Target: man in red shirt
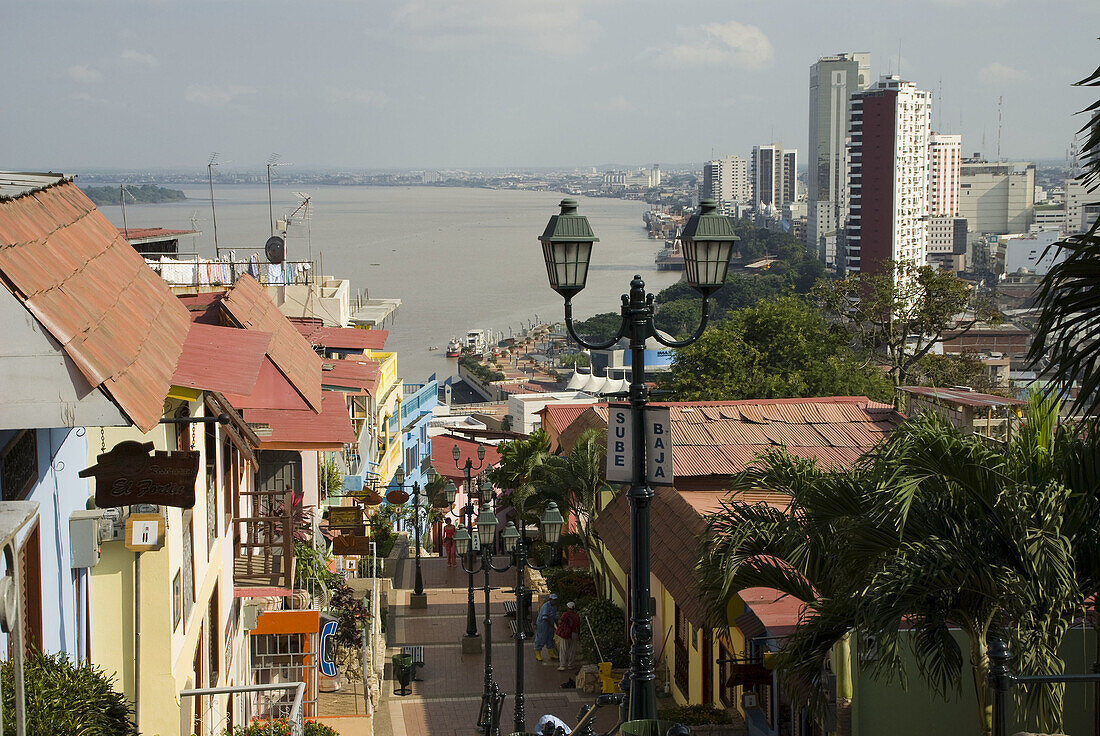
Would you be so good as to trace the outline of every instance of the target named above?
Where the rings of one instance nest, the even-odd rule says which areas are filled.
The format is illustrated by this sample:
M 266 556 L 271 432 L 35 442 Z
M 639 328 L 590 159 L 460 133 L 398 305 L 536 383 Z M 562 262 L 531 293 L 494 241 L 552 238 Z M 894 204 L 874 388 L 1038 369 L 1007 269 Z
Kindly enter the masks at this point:
M 575 610 L 575 602 L 569 601 L 565 610 L 560 617 L 555 632 L 559 654 L 559 671 L 573 669 L 577 645 L 579 639 L 580 619 Z

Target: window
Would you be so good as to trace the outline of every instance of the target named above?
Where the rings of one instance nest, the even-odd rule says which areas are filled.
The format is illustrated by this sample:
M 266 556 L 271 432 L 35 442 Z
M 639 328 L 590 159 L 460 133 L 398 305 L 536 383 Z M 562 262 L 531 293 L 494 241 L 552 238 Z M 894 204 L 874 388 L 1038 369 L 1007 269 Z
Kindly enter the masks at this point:
M 12 440 L 0 451 L 0 490 L 2 490 L 2 500 L 6 501 L 26 499 L 38 478 L 37 431 L 32 429 L 25 429 L 15 434 Z
M 690 624 L 682 612 L 680 606 L 676 603 L 674 614 L 674 679 L 677 687 L 686 699 L 690 699 L 689 690 L 689 654 L 687 644 L 691 634 Z
M 194 527 L 192 510 L 188 509 L 183 511 L 182 516 L 184 529 L 182 534 L 183 542 L 182 558 L 183 584 L 183 615 L 185 632 L 190 613 L 193 607 L 195 595 L 194 582 Z

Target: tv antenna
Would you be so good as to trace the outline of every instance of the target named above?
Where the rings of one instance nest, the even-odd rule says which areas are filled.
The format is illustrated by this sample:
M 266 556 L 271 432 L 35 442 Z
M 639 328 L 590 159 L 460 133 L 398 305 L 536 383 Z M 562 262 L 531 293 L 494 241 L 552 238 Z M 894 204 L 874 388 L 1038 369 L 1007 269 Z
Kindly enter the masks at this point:
M 266 165 L 267 169 L 267 178 L 269 205 L 269 213 L 270 235 L 274 237 L 275 226 L 273 214 L 272 193 L 271 182 L 272 168 L 280 165 L 285 166 L 293 165 L 288 162 L 280 162 L 281 155 L 277 153 L 272 153 L 269 157 Z
M 997 160 L 998 162 L 1002 161 L 1001 150 L 1002 128 L 1003 99 L 1003 95 L 999 95 L 998 100 L 998 116 L 997 139 Z
M 216 258 L 220 258 L 217 230 L 216 215 L 212 177 L 213 167 L 218 165 L 217 159 L 219 154 L 215 151 L 210 156 L 208 162 L 208 177 L 210 193 L 210 200 L 212 215 L 212 221 L 215 246 L 215 252 Z
M 120 184 L 120 203 L 124 225 L 124 236 L 128 241 L 128 231 L 125 204 L 125 198 L 127 194 L 136 202 L 138 201 L 132 193 L 128 191 L 126 184 Z
M 299 199 L 299 203 L 295 209 L 285 216 L 285 228 L 287 231 L 292 224 L 305 224 L 307 233 L 307 247 L 309 259 L 312 263 L 311 234 L 312 204 L 311 194 L 300 192 L 294 192 L 295 197 Z

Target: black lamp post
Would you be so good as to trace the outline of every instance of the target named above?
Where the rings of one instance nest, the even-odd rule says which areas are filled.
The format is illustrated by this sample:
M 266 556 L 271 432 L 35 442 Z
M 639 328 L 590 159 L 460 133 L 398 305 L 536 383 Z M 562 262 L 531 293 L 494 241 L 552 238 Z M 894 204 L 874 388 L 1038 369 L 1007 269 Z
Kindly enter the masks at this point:
M 633 467 L 631 486 L 628 495 L 631 512 L 631 646 L 629 720 L 654 720 L 657 716 L 652 623 L 650 609 L 650 505 L 654 494 L 646 479 L 644 411 L 649 400 L 645 380 L 644 354 L 646 339 L 652 337 L 664 346 L 675 348 L 691 345 L 702 333 L 709 317 L 709 296 L 724 284 L 732 249 L 737 240 L 730 218 L 717 214 L 714 199 L 702 199 L 699 213 L 690 217 L 681 234 L 686 281 L 703 296 L 700 324 L 692 336 L 682 341 L 671 340 L 656 330 L 653 319 L 655 313 L 654 296 L 646 293 L 644 281 L 637 274 L 631 282 L 629 294 L 622 295 L 620 330 L 614 338 L 598 343 L 583 340 L 574 330 L 571 299 L 585 287 L 592 246 L 597 240 L 585 216 L 577 214 L 577 201 L 563 198 L 560 214 L 552 216 L 540 240 L 551 287 L 564 297 L 566 327 L 571 337 L 583 347 L 595 350 L 609 349 L 623 338 L 628 338 L 631 355 L 630 403 L 633 422 Z
M 479 444 L 476 452 L 479 462 L 475 467 L 471 458 L 467 458 L 464 465 L 459 465 L 461 454 L 459 446 L 455 443 L 452 447 L 452 454 L 456 467 L 463 470 L 465 478 L 467 529 L 468 534 L 472 532 L 473 516 L 472 498 L 474 491 L 472 480 L 472 471 L 480 469 L 484 463 L 485 451 L 484 445 Z M 468 592 L 467 627 L 464 639 L 463 653 L 476 652 L 477 648 L 478 636 L 474 606 L 474 575 L 469 573 Z
M 413 596 L 409 605 L 414 608 L 419 608 L 426 605 L 426 596 L 423 585 L 421 565 L 421 517 L 420 513 L 421 503 L 421 488 L 418 482 L 414 482 L 409 486 L 404 485 L 405 475 L 403 468 L 398 467 L 394 478 L 396 487 L 400 489 L 411 488 L 414 514 L 415 544 L 415 572 Z M 449 481 L 444 490 L 449 504 L 453 503 L 456 493 L 455 485 Z
M 483 476 L 479 483 L 480 510 L 476 522 L 480 541 L 480 560 L 478 568 L 467 567 L 465 558 L 470 548 L 471 535 L 464 527 L 455 534 L 456 550 L 462 561 L 463 570 L 472 575 L 484 571 L 484 583 L 483 587 L 485 612 L 484 627 L 484 685 L 480 715 L 477 726 L 483 729 L 485 736 L 500 736 L 498 717 L 503 696 L 493 676 L 492 659 L 492 636 L 490 571 L 503 572 L 508 567 L 498 568 L 493 565 L 494 540 L 497 521 L 491 506 L 494 486 Z

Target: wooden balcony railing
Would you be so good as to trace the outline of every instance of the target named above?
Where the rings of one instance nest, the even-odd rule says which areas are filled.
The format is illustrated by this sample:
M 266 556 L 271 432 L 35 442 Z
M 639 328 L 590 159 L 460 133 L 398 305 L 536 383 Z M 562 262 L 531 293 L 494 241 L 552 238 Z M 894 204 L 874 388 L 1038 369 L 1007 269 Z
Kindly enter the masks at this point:
M 253 513 L 260 515 L 234 518 L 234 578 L 235 596 L 240 597 L 276 595 L 291 595 L 294 582 L 294 518 L 291 492 L 282 491 L 243 491 L 240 496 L 252 498 Z

